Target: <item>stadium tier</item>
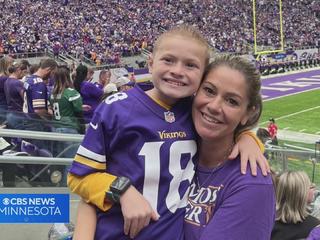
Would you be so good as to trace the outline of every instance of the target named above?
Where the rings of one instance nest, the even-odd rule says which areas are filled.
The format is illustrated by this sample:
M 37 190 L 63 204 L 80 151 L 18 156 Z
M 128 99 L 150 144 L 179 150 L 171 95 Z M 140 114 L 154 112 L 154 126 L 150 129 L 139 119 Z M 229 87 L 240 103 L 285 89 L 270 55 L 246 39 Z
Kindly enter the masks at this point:
M 23 1 L 14 0 L 1 2 L 0 25 L 1 30 L 0 41 L 0 54 L 27 52 L 38 52 L 50 48 L 55 54 L 64 53 L 70 54 L 77 58 L 81 56 L 87 57 L 98 64 L 111 64 L 118 63 L 121 57 L 132 56 L 140 53 L 142 49 L 151 49 L 155 38 L 163 31 L 178 23 L 195 24 L 207 38 L 214 50 L 220 52 L 230 52 L 244 54 L 252 51 L 254 39 L 253 28 L 253 10 L 252 1 L 246 0 L 230 0 L 226 5 L 224 0 L 188 1 L 161 1 L 131 1 L 127 0 L 105 1 L 101 0 L 91 1 L 71 0 L 67 1 L 29 0 Z M 256 9 L 257 42 L 262 45 L 269 45 L 274 48 L 278 48 L 280 43 L 279 34 L 280 23 L 283 22 L 284 46 L 298 49 L 309 46 L 319 46 L 320 32 L 315 30 L 320 28 L 319 15 L 320 7 L 317 0 L 296 0 L 270 1 L 261 0 L 256 2 Z M 282 21 L 278 22 L 279 4 L 281 2 L 282 16 Z

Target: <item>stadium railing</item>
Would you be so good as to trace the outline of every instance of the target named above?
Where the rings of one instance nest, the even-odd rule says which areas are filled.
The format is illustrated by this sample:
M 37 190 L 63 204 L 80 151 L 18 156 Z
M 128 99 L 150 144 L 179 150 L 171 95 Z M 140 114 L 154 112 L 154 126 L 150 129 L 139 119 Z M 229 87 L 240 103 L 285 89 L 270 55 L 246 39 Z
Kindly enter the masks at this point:
M 320 188 L 320 161 L 319 150 L 315 149 L 316 150 L 301 150 L 282 148 L 284 147 L 270 146 L 270 145 L 266 147 L 266 153 L 268 157 L 271 168 L 277 173 L 290 170 L 304 170 L 309 176 L 312 181 Z
M 292 169 L 293 168 L 301 168 L 305 170 L 316 184 L 320 186 L 320 173 L 318 178 L 315 173 L 319 171 L 320 161 L 320 155 L 317 149 L 313 151 L 290 149 L 267 145 L 266 150 L 271 165 L 276 172 L 280 172 Z M 33 139 L 55 141 L 62 141 L 73 142 L 78 144 L 83 140 L 83 135 L 77 134 L 66 134 L 50 132 L 27 131 L 23 131 L 7 129 L 0 129 L 0 136 L 3 137 L 11 137 L 9 138 L 18 137 L 24 139 Z M 44 164 L 67 165 L 71 164 L 73 158 L 45 157 L 15 156 L 2 156 L 0 158 L 0 163 L 34 164 Z

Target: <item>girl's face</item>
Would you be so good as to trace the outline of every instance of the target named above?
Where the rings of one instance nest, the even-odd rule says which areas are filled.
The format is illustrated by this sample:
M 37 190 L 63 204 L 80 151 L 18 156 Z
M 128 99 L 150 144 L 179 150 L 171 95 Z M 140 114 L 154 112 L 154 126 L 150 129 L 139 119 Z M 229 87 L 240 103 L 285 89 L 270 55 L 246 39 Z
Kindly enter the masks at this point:
M 248 104 L 247 89 L 247 82 L 242 73 L 227 66 L 221 65 L 212 70 L 203 81 L 195 97 L 192 111 L 194 124 L 199 135 L 204 140 L 212 140 L 225 139 L 227 138 L 232 141 L 234 137 L 234 131 L 239 124 L 245 124 L 249 118 L 250 113 L 247 109 Z
M 152 91 L 152 95 L 157 99 L 169 105 L 173 104 L 180 99 L 186 97 L 193 95 L 199 87 L 206 63 L 206 59 L 207 53 L 206 48 L 197 41 L 189 37 L 176 36 L 172 36 L 163 39 L 160 44 L 157 50 L 150 59 L 149 64 L 149 70 L 152 74 L 152 80 L 155 87 Z

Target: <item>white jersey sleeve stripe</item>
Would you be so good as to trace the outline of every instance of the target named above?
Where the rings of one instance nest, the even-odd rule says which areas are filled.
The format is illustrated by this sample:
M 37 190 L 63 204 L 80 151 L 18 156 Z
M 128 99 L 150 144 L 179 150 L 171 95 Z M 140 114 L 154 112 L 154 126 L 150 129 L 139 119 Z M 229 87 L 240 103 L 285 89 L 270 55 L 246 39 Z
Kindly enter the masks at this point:
M 103 155 L 98 154 L 91 151 L 82 146 L 80 146 L 77 153 L 83 156 L 88 158 L 93 159 L 96 161 L 101 163 L 105 163 L 106 161 L 106 157 Z
M 75 100 L 81 97 L 80 94 L 69 98 L 68 101 L 70 102 Z

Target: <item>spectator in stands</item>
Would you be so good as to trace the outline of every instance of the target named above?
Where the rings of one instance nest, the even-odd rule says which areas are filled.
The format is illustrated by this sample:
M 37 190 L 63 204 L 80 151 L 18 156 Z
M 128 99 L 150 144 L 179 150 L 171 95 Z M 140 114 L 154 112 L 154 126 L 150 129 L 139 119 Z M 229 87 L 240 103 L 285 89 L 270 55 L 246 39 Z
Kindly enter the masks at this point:
M 8 56 L 5 56 L 0 59 L 0 124 L 1 124 L 6 120 L 7 104 L 4 89 L 5 83 L 9 75 L 9 68 L 12 64 L 13 63 L 13 59 L 12 58 Z
M 134 86 L 134 82 L 131 82 L 129 78 L 124 76 L 120 77 L 113 82 L 117 85 L 118 91 L 126 91 L 130 89 Z
M 269 121 L 267 128 L 271 138 L 271 144 L 276 145 L 278 145 L 278 141 L 277 136 L 278 127 L 275 122 L 274 118 L 270 118 Z
M 82 81 L 81 86 L 80 93 L 83 99 L 83 103 L 86 105 L 90 106 L 90 110 L 86 111 L 84 111 L 84 117 L 85 123 L 89 123 L 97 106 L 98 106 L 100 102 L 104 92 L 104 87 L 107 82 L 109 82 L 110 76 L 109 71 L 103 70 L 102 70 L 99 75 L 99 82 Z
M 24 129 L 23 123 L 24 119 L 23 108 L 23 101 L 24 91 L 23 82 L 20 80 L 28 74 L 28 67 L 27 63 L 20 62 L 20 63 L 16 62 L 8 69 L 11 73 L 8 78 L 6 82 L 4 87 L 6 99 L 8 107 L 7 120 L 7 127 L 13 129 Z
M 98 82 L 101 86 L 101 88 L 103 88 L 110 82 L 111 74 L 110 70 L 106 69 L 108 70 L 101 70 L 99 74 L 99 78 Z
M 51 131 L 51 127 L 47 121 L 51 119 L 51 116 L 48 107 L 48 90 L 45 81 L 47 81 L 57 68 L 57 64 L 54 60 L 50 59 L 45 59 L 40 62 L 39 69 L 33 74 L 26 77 L 24 84 L 24 107 L 23 111 L 26 113 L 25 128 L 26 130 L 37 131 Z M 46 142 L 38 140 L 29 140 L 40 148 L 46 148 Z
M 54 75 L 55 84 L 50 98 L 50 104 L 53 110 L 54 130 L 55 132 L 66 133 L 84 133 L 84 129 L 81 125 L 82 111 L 82 99 L 80 93 L 74 89 L 70 76 L 70 70 L 65 66 L 59 66 L 55 72 Z M 68 157 L 73 157 L 72 155 Z
M 52 93 L 50 97 L 50 104 L 53 110 L 53 132 L 64 133 L 77 134 L 85 132 L 85 127 L 84 122 L 82 118 L 82 99 L 80 93 L 74 89 L 70 76 L 70 70 L 65 66 L 59 66 L 54 74 L 54 81 L 55 79 L 54 87 Z M 74 157 L 75 154 L 79 145 L 72 142 L 61 141 L 63 142 L 56 142 L 53 155 L 57 157 L 67 157 L 69 158 Z M 67 174 L 69 167 L 67 167 L 63 175 L 62 184 L 66 186 L 66 180 Z
M 76 91 L 77 90 L 79 93 L 81 90 L 81 86 L 82 82 L 86 80 L 87 79 L 88 69 L 85 65 L 81 64 L 79 64 L 75 71 L 74 82 L 73 84 Z
M 290 240 L 303 239 L 307 237 L 314 227 L 320 224 L 320 220 L 310 215 L 307 208 L 313 199 L 314 189 L 313 191 L 314 186 L 311 182 L 307 174 L 303 171 L 290 171 L 286 172 L 283 172 L 278 178 L 276 189 L 276 221 L 272 233 L 271 240 Z
M 90 82 L 93 81 L 94 70 L 92 68 L 88 68 L 87 77 L 86 76 L 86 81 Z
M 0 40 L 0 53 L 40 52 L 48 49 L 55 49 L 55 43 L 60 42 L 60 54 L 70 54 L 77 58 L 86 57 L 89 62 L 93 52 L 93 59 L 98 58 L 102 64 L 119 64 L 119 56 L 129 56 L 137 54 L 143 49 L 152 50 L 154 40 L 159 34 L 179 22 L 197 25 L 216 51 L 234 52 L 244 54 L 250 53 L 254 41 L 252 21 L 251 5 L 238 0 L 229 0 L 227 6 L 224 0 L 188 1 L 181 5 L 181 1 L 132 1 L 128 0 L 106 1 L 96 1 L 87 6 L 84 1 L 80 2 L 76 1 L 72 2 L 66 6 L 61 6 L 60 1 L 49 1 L 43 0 L 39 1 L 27 0 L 23 1 L 14 0 L 6 2 L 2 10 L 3 16 L 0 20 L 0 28 L 2 32 Z M 313 31 L 319 28 L 319 20 L 317 16 L 319 11 L 317 1 L 313 0 L 304 1 L 296 0 L 282 1 L 283 33 L 286 38 L 285 47 L 301 48 L 305 46 L 314 46 L 319 45 L 319 31 Z M 278 48 L 281 42 L 279 38 L 280 24 L 278 15 L 279 11 L 278 2 L 267 4 L 263 1 L 259 1 L 256 7 L 257 19 L 257 38 L 259 46 L 264 45 L 271 49 Z M 33 15 L 36 8 L 37 16 Z

